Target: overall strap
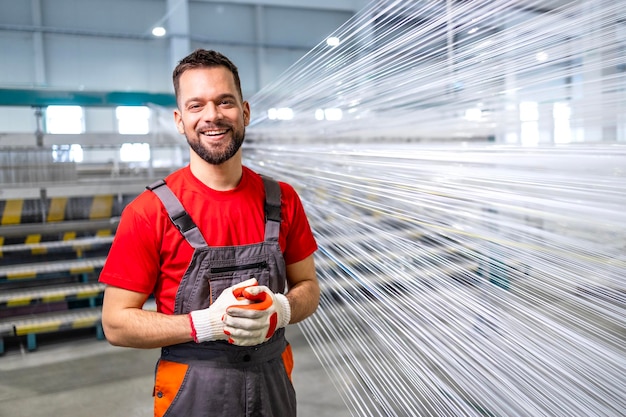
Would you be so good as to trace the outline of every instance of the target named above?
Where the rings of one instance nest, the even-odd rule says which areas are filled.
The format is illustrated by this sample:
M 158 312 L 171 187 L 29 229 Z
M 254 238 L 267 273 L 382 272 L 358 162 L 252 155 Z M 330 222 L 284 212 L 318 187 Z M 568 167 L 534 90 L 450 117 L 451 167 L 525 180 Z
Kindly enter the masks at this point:
M 193 248 L 206 247 L 207 243 L 197 227 L 178 199 L 167 185 L 165 181 L 162 179 L 146 187 L 150 191 L 154 192 L 161 201 L 167 212 L 171 221 L 183 236 Z
M 261 176 L 263 180 L 266 194 L 265 209 L 265 224 L 266 222 L 265 231 L 265 242 L 269 241 L 278 242 L 281 220 L 281 191 L 279 183 L 272 178 L 262 175 Z

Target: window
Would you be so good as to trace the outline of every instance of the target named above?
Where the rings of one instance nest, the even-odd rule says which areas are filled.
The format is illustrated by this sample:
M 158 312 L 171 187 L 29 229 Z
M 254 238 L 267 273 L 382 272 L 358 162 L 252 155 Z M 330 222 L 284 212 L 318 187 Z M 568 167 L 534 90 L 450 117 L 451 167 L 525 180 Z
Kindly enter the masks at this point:
M 521 102 L 519 106 L 521 125 L 521 144 L 529 146 L 537 145 L 539 142 L 539 128 L 538 123 L 539 115 L 537 102 L 529 102 Z
M 294 116 L 293 110 L 290 108 L 286 107 L 284 108 L 270 108 L 268 111 L 268 118 L 271 120 L 292 120 Z
M 52 156 L 54 162 L 75 162 L 79 163 L 83 161 L 83 150 L 80 144 L 72 144 L 70 145 L 52 145 Z
M 469 121 L 475 121 L 477 122 L 482 121 L 483 115 L 482 110 L 477 107 L 473 107 L 475 108 L 470 108 L 465 111 L 465 115 L 464 118 Z
M 70 106 L 54 105 L 46 107 L 45 118 L 45 124 L 47 133 L 54 134 L 79 134 L 84 132 L 84 115 L 82 107 L 78 106 Z
M 120 160 L 123 162 L 145 162 L 150 160 L 150 147 L 148 143 L 123 143 L 120 149 Z
M 150 130 L 150 109 L 145 106 L 120 106 L 116 108 L 116 116 L 118 124 L 118 132 L 121 134 L 148 134 Z
M 554 143 L 560 144 L 569 143 L 572 141 L 572 133 L 570 123 L 571 110 L 569 104 L 564 102 L 556 102 L 553 106 L 554 128 Z
M 325 120 L 334 121 L 343 119 L 343 111 L 339 108 L 327 108 L 325 109 L 317 109 L 315 113 L 315 118 L 320 121 Z

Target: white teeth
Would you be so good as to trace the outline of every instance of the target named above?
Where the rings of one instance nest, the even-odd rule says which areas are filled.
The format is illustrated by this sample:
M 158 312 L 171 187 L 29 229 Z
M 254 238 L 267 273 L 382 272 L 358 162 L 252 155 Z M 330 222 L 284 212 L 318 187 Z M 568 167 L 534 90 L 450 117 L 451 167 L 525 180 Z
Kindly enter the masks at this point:
M 227 130 L 218 130 L 220 131 L 215 130 L 213 131 L 206 131 L 202 133 L 205 135 L 210 136 L 214 136 L 221 135 L 227 132 L 225 131 Z

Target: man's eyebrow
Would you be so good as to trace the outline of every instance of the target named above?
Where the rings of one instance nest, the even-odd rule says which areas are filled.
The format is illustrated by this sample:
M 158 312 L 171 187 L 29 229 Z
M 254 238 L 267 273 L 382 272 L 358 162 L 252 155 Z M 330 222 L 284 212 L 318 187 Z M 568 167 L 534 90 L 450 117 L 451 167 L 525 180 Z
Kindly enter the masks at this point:
M 198 97 L 192 97 L 190 98 L 186 100 L 185 100 L 184 104 L 187 105 L 192 102 L 196 101 L 200 101 L 200 98 Z
M 237 96 L 234 94 L 229 93 L 225 93 L 220 95 L 215 99 L 219 100 L 222 100 L 228 98 L 229 98 L 237 100 Z M 202 101 L 205 99 L 198 97 L 191 97 L 184 102 L 185 106 L 192 102 L 198 101 Z
M 219 98 L 217 99 L 221 100 L 227 98 L 231 98 L 236 100 L 237 98 L 237 96 L 233 94 L 229 93 L 225 93 L 217 97 Z

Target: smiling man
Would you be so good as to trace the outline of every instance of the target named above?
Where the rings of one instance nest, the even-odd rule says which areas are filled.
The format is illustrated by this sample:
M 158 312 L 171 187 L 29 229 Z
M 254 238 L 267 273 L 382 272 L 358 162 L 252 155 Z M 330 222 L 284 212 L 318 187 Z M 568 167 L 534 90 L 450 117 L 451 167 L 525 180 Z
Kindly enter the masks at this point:
M 249 123 L 250 115 L 249 102 L 241 100 L 242 94 L 238 88 L 232 72 L 221 66 L 210 68 L 191 68 L 186 70 L 183 63 L 175 77 L 175 88 L 179 109 L 174 112 L 176 124 L 180 133 L 185 135 L 193 153 L 211 165 L 221 165 L 237 154 L 244 140 L 245 128 Z
M 304 320 L 316 310 L 320 298 L 313 257 L 317 246 L 300 200 L 292 186 L 258 174 L 242 165 L 242 145 L 250 118 L 250 105 L 243 99 L 237 67 L 227 58 L 216 51 L 197 50 L 182 60 L 174 70 L 173 79 L 178 108 L 174 112 L 175 123 L 180 133 L 185 135 L 190 148 L 190 164 L 151 185 L 125 208 L 100 280 L 107 285 L 104 296 L 102 321 L 106 337 L 114 345 L 138 348 L 162 348 L 156 372 L 154 391 L 154 416 L 240 416 L 287 417 L 296 415 L 295 393 L 291 383 L 292 353 L 284 334 L 284 326 Z M 158 311 L 143 310 L 144 303 L 153 294 Z

